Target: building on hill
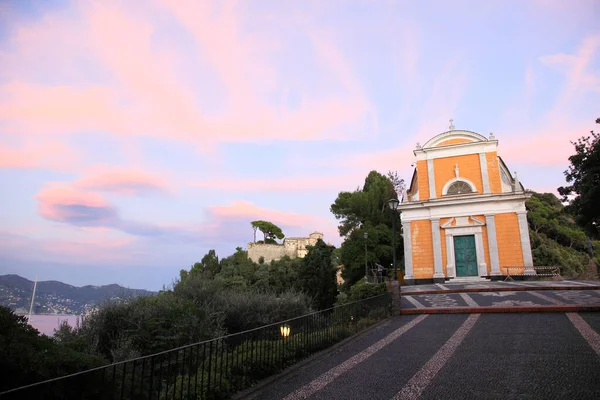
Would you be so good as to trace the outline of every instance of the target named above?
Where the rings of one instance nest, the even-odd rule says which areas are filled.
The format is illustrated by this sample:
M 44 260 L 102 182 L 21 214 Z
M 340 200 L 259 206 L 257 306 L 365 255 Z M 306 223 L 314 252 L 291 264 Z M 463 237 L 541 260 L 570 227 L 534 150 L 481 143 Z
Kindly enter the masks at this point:
M 323 239 L 323 233 L 313 232 L 307 237 L 295 237 L 285 238 L 282 244 L 248 243 L 248 257 L 254 262 L 258 263 L 261 257 L 263 258 L 265 263 L 269 263 L 274 260 L 276 261 L 285 256 L 292 258 L 304 258 L 308 252 L 307 246 L 313 246 L 317 243 L 318 239 Z
M 532 267 L 533 263 L 525 204 L 530 195 L 525 192 L 515 173 L 513 177 L 501 157 L 497 155 L 498 142 L 492 133 L 488 138 L 470 131 L 456 130 L 450 124 L 450 130 L 434 137 L 422 146 L 417 143 L 415 150 L 416 164 L 410 185 L 398 208 L 401 213 L 405 260 L 405 273 L 404 280 L 406 284 L 438 282 L 461 277 L 490 277 L 495 280 L 507 273 L 504 267 Z

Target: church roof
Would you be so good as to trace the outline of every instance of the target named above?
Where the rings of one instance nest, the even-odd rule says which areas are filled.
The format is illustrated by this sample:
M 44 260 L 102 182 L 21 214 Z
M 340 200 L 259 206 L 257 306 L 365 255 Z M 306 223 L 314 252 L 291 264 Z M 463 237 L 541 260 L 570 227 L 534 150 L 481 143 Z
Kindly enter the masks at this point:
M 422 147 L 424 149 L 442 146 L 458 144 L 464 143 L 485 142 L 490 141 L 485 137 L 475 132 L 470 131 L 466 130 L 450 130 L 439 134 L 435 136 L 426 142 Z

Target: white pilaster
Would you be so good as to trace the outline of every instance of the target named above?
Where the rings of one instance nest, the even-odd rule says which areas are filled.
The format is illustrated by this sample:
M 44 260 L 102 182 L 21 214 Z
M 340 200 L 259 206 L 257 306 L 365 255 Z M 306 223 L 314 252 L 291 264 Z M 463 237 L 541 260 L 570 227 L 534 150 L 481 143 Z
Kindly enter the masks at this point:
M 454 246 L 453 235 L 446 233 L 446 245 L 447 261 L 446 268 L 448 277 L 456 277 L 455 265 Z
M 517 211 L 519 230 L 520 232 L 523 258 L 525 269 L 525 273 L 528 274 L 528 273 L 535 274 L 535 270 L 530 267 L 533 267 L 533 261 L 532 257 L 530 240 L 528 224 L 527 219 L 527 211 Z
M 430 197 L 430 199 L 434 199 L 437 198 L 436 193 L 435 179 L 434 170 L 434 160 L 432 159 L 428 159 L 427 161 L 428 177 Z
M 495 218 L 494 214 L 485 214 L 487 227 L 488 245 L 490 254 L 491 270 L 490 275 L 503 275 L 500 269 L 499 260 L 499 256 L 495 223 Z
M 411 226 L 411 221 L 402 222 L 403 232 L 404 251 L 405 265 L 405 274 L 404 279 L 415 279 L 413 274 L 412 255 L 412 249 Z
M 479 153 L 480 165 L 482 179 L 483 185 L 483 194 L 487 194 L 491 192 L 489 180 L 489 176 L 488 172 L 487 165 L 486 153 Z
M 477 255 L 478 271 L 478 276 L 488 276 L 487 265 L 485 261 L 484 247 L 483 242 L 481 229 L 475 233 L 476 251 Z
M 446 278 L 443 272 L 441 243 L 440 234 L 440 218 L 436 218 L 431 220 L 432 233 L 433 243 L 434 265 L 434 273 L 433 278 Z

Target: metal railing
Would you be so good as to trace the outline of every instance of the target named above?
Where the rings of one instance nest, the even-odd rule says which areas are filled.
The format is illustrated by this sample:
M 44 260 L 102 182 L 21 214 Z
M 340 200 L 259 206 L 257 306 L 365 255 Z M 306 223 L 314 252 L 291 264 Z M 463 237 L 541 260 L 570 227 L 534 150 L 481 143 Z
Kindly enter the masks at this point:
M 381 295 L 250 330 L 190 345 L 41 382 L 0 393 L 0 399 L 42 399 L 46 400 L 71 399 L 158 399 L 222 399 L 251 386 L 260 380 L 276 373 L 295 363 L 348 337 L 390 315 L 391 299 L 387 292 Z

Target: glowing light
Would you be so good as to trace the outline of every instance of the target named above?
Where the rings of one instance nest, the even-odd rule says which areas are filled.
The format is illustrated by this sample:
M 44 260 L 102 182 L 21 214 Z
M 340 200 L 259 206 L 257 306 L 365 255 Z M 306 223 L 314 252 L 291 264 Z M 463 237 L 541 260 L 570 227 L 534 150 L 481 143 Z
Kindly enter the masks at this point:
M 290 334 L 291 328 L 289 326 L 285 325 L 283 326 L 281 326 L 280 329 L 281 334 L 284 338 L 289 336 Z

